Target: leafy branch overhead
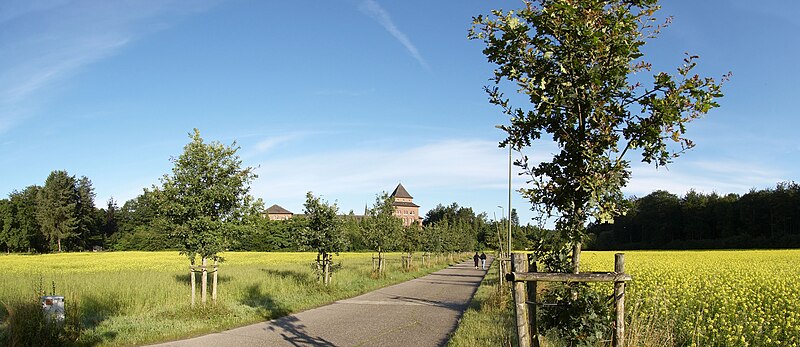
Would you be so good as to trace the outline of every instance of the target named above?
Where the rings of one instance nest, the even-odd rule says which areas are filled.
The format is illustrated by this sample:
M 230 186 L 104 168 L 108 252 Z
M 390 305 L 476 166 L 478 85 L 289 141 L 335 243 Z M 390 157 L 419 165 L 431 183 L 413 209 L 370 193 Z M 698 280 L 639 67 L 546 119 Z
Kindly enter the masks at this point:
M 521 193 L 546 215 L 556 217 L 556 227 L 577 243 L 585 236 L 585 226 L 589 218 L 607 222 L 623 212 L 619 202 L 622 198 L 621 189 L 629 180 L 631 167 L 625 155 L 637 149 L 643 162 L 664 166 L 695 145 L 687 136 L 687 124 L 719 106 L 717 99 L 723 96 L 720 83 L 709 77 L 702 77 L 694 73 L 698 57 L 687 54 L 675 74 L 655 73 L 651 83 L 644 83 L 641 75 L 651 70 L 651 64 L 644 60 L 642 49 L 648 38 L 654 38 L 670 21 L 658 24 L 654 13 L 660 8 L 655 0 L 541 0 L 525 2 L 525 8 L 514 11 L 493 10 L 491 15 L 474 17 L 468 38 L 482 41 L 488 61 L 496 65 L 491 85 L 485 87 L 490 103 L 499 106 L 509 118 L 511 124 L 501 126 L 508 136 L 500 145 L 521 149 L 551 138 L 560 148 L 550 161 L 532 164 L 525 158 L 517 163 L 531 178 L 531 188 L 522 188 Z M 507 83 L 513 84 L 527 102 L 512 101 L 500 89 Z

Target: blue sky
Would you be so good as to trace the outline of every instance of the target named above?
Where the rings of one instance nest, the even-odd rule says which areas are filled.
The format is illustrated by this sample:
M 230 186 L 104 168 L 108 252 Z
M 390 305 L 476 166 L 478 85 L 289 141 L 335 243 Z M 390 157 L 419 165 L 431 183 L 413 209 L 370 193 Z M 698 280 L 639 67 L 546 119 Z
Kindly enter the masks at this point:
M 191 129 L 199 128 L 204 139 L 238 143 L 244 164 L 259 168 L 251 192 L 269 205 L 275 203 L 300 213 L 306 190 L 358 213 L 381 191 L 390 191 L 401 181 L 424 212 L 439 203 L 457 202 L 492 215 L 507 201 L 507 152 L 496 145 L 504 134 L 493 127 L 508 120 L 487 102 L 483 90 L 493 70 L 481 53 L 481 42 L 466 40 L 472 16 L 487 13 L 492 8 L 512 9 L 522 4 L 516 1 L 393 1 L 367 0 L 333 1 L 84 1 L 56 0 L 48 1 L 7 1 L 0 6 L 0 195 L 42 182 L 53 169 L 92 179 L 99 208 L 112 196 L 122 205 L 171 170 L 170 157 L 179 155 Z M 644 49 L 657 70 L 675 71 L 686 51 L 700 56 L 699 73 L 716 77 L 732 71 L 720 108 L 690 125 L 689 135 L 698 146 L 665 169 L 634 164 L 633 178 L 624 192 L 640 196 L 661 188 L 681 195 L 690 190 L 742 193 L 796 178 L 800 175 L 797 107 L 800 73 L 797 61 L 800 5 L 793 1 L 665 1 L 661 16 L 674 15 L 673 24 Z M 515 193 L 513 201 L 524 222 L 530 218 L 529 205 Z M 523 151 L 532 158 L 545 157 L 553 151 L 547 145 Z M 526 178 L 515 176 L 514 187 L 523 185 Z

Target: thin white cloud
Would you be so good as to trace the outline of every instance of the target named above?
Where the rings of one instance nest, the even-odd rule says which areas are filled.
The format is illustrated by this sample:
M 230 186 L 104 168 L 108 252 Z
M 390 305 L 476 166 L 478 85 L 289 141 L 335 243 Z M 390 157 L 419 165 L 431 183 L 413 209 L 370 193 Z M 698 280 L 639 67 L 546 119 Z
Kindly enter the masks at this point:
M 43 11 L 65 5 L 70 1 L 68 0 L 43 0 L 39 1 L 10 1 L 0 4 L 0 24 L 10 21 L 25 15 Z
M 418 50 L 408 37 L 397 27 L 386 10 L 381 7 L 378 3 L 373 0 L 365 0 L 360 3 L 359 7 L 360 11 L 375 20 L 407 49 L 414 59 L 416 59 L 420 65 L 429 70 L 429 66 Z
M 140 37 L 165 27 L 166 22 L 158 19 L 166 15 L 180 15 L 207 8 L 211 3 L 207 1 L 196 2 L 191 5 L 163 2 L 118 1 L 97 3 L 56 1 L 46 1 L 25 5 L 13 4 L 0 6 L 2 14 L 0 18 L 0 46 L 4 46 L 4 53 L 0 61 L 0 132 L 7 131 L 34 113 L 41 104 L 47 102 L 47 91 L 89 65 L 114 54 Z
M 478 140 L 447 140 L 405 149 L 369 149 L 334 151 L 323 151 L 294 157 L 260 162 L 257 171 L 259 178 L 252 184 L 252 194 L 268 201 L 289 201 L 299 206 L 307 190 L 333 199 L 345 195 L 357 195 L 363 197 L 363 201 L 371 201 L 376 193 L 382 190 L 393 188 L 397 182 L 412 182 L 415 189 L 459 190 L 504 189 L 507 185 L 507 155 L 504 149 L 497 149 L 497 142 Z M 515 187 L 519 187 L 525 179 L 514 174 Z
M 759 163 L 751 163 L 738 160 L 719 160 L 691 161 L 682 161 L 674 163 L 667 168 L 658 169 L 644 164 L 636 164 L 633 168 L 632 178 L 627 186 L 622 190 L 627 194 L 642 196 L 646 195 L 656 190 L 665 190 L 678 195 L 683 195 L 690 190 L 707 193 L 716 192 L 721 194 L 734 193 L 743 194 L 754 188 L 766 188 L 773 187 L 778 182 L 787 180 L 786 173 L 778 169 Z
M 293 141 L 303 137 L 306 135 L 299 133 L 293 133 L 291 134 L 284 135 L 267 138 L 256 143 L 254 147 L 254 154 L 259 154 L 267 152 L 279 145 Z

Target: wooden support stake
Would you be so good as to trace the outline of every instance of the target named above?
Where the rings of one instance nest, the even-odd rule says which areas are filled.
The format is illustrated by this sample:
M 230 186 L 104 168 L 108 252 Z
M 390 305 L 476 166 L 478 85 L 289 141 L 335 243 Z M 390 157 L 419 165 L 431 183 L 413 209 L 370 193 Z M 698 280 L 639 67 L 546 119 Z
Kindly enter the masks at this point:
M 191 287 L 191 306 L 195 306 L 196 288 L 196 282 L 195 275 L 194 266 L 190 265 L 190 269 Z
M 496 260 L 498 263 L 498 281 L 499 289 L 502 290 L 504 286 L 504 282 L 505 275 L 503 269 L 504 268 L 503 257 L 502 253 L 501 251 Z
M 537 316 L 537 281 L 527 281 L 528 301 L 530 304 L 529 309 L 532 345 L 534 347 L 540 347 L 539 338 Z M 530 255 L 530 264 L 532 267 L 528 270 L 531 272 L 537 272 L 537 267 L 536 258 L 532 255 Z
M 625 335 L 624 337 L 625 324 L 624 309 L 625 281 L 616 281 L 614 284 L 615 318 L 615 327 L 612 340 L 612 346 L 617 347 L 623 347 Z M 624 253 L 617 253 L 615 256 L 615 267 L 614 271 L 619 274 L 624 273 Z
M 202 259 L 202 265 L 201 270 L 202 268 L 201 283 L 201 301 L 204 306 L 206 304 L 207 292 L 207 270 L 206 266 L 207 264 L 207 260 L 204 256 Z
M 513 292 L 516 322 L 516 327 L 519 347 L 531 347 L 531 342 L 527 300 L 528 298 L 526 284 L 525 282 L 513 282 Z M 527 255 L 513 252 L 511 262 L 512 272 L 528 272 Z
M 323 256 L 323 281 L 326 286 L 329 285 L 330 281 L 330 267 L 331 257 L 326 254 L 324 255 Z
M 216 259 L 214 262 L 213 268 L 213 272 L 212 293 L 212 299 L 215 305 L 216 305 L 217 299 L 217 293 L 218 273 L 218 262 Z

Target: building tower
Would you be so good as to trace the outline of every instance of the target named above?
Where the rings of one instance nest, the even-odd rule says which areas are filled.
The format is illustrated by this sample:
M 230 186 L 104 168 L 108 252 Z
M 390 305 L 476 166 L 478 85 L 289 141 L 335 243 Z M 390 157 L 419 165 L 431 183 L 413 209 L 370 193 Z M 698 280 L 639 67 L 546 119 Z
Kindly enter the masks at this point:
M 390 196 L 395 199 L 393 205 L 395 209 L 394 215 L 402 220 L 404 226 L 408 226 L 416 222 L 422 223 L 422 219 L 419 215 L 419 208 L 420 206 L 413 203 L 413 198 L 401 184 L 398 185 Z

